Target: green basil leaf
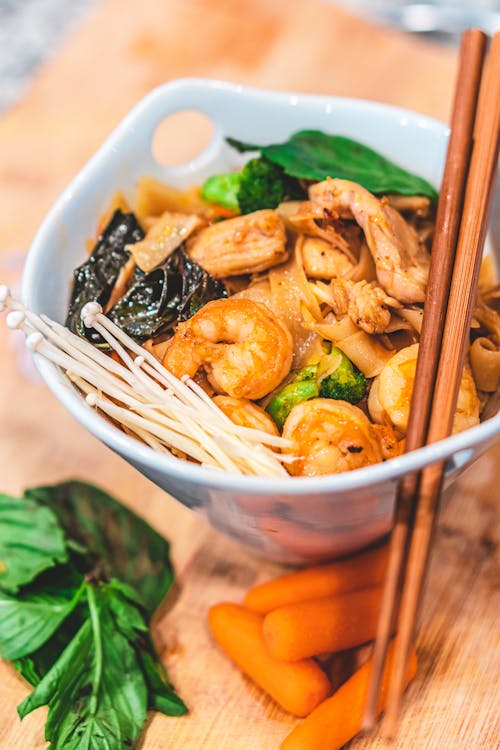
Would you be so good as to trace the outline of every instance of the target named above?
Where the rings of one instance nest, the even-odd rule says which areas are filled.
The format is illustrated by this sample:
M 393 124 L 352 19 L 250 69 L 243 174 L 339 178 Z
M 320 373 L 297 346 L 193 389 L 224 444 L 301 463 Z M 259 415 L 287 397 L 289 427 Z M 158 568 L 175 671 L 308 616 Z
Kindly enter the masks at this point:
M 48 506 L 55 514 L 68 537 L 86 548 L 104 577 L 118 579 L 133 589 L 149 618 L 166 594 L 173 580 L 173 573 L 170 560 L 168 542 L 142 519 L 102 490 L 84 482 L 70 481 L 58 485 L 32 488 L 25 491 L 25 497 Z
M 75 590 L 69 590 L 36 586 L 28 590 L 18 593 L 16 597 L 0 592 L 0 657 L 11 660 L 19 659 L 37 650 L 50 638 L 76 607 L 82 595 L 84 589 L 83 585 Z
M 77 607 L 64 622 L 64 626 L 55 631 L 51 638 L 47 641 L 39 648 L 26 656 L 13 660 L 13 665 L 20 675 L 33 686 L 37 685 L 50 670 L 74 636 L 80 627 L 84 619 L 78 607 Z
M 305 130 L 294 133 L 285 143 L 260 146 L 244 143 L 228 137 L 227 142 L 239 151 L 258 151 L 269 159 L 282 167 L 287 174 L 298 179 L 323 180 L 329 177 L 350 180 L 360 184 L 372 193 L 381 194 L 394 192 L 409 195 L 425 195 L 433 199 L 437 198 L 437 192 L 431 184 L 422 178 L 398 166 L 374 150 L 357 141 L 344 136 L 327 134 L 317 130 Z
M 19 499 L 0 493 L 0 589 L 8 593 L 16 593 L 20 587 L 32 581 L 44 570 L 67 560 L 67 553 L 64 535 L 55 515 L 50 508 L 44 507 L 28 498 Z
M 119 581 L 112 579 L 108 585 L 109 590 L 114 594 L 109 601 L 110 610 L 114 618 L 117 627 L 120 631 L 129 641 L 133 642 L 139 638 L 143 638 L 145 633 L 148 633 L 148 628 L 141 613 L 138 608 L 139 602 L 131 589 Z
M 148 629 L 137 607 L 137 602 L 129 587 L 113 579 L 108 585 L 108 590 L 114 594 L 108 602 L 117 627 L 128 640 L 136 646 L 138 660 L 141 665 L 148 689 L 148 709 L 157 710 L 167 715 L 178 716 L 187 713 L 187 708 L 183 701 L 175 692 L 169 681 L 167 673 L 160 660 L 149 635 Z
M 148 688 L 148 709 L 155 710 L 170 716 L 180 716 L 187 713 L 187 707 L 180 697 L 176 694 L 173 688 L 170 684 L 166 673 L 161 662 L 150 653 L 143 648 L 137 653 L 143 670 Z
M 105 585 L 87 584 L 88 617 L 51 669 L 38 684 L 33 692 L 17 708 L 21 718 L 40 706 L 48 704 L 49 710 L 44 736 L 51 744 L 51 750 L 97 750 L 101 748 L 116 750 L 133 747 L 140 734 L 146 718 L 147 706 L 147 687 L 134 648 L 115 626 L 109 605 L 113 592 Z

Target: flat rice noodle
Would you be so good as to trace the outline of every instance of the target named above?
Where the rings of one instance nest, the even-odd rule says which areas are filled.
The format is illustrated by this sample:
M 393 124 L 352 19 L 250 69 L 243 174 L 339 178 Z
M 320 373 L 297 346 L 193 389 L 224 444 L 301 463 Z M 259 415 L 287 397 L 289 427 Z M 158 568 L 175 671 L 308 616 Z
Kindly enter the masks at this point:
M 306 323 L 307 327 L 322 337 L 336 344 L 359 331 L 357 327 L 347 314 L 337 319 L 333 316 L 328 315 L 322 323 Z
M 392 314 L 391 325 L 392 326 L 394 318 L 403 318 L 419 335 L 421 332 L 423 317 L 423 309 L 415 307 L 404 307 L 397 310 L 397 312 Z M 392 327 L 389 332 L 399 329 Z M 400 326 L 400 331 L 404 327 Z
M 478 284 L 478 290 L 479 294 L 485 293 L 495 287 L 496 281 L 496 272 L 494 259 L 492 255 L 486 255 L 482 260 L 480 270 Z
M 500 316 L 491 305 L 495 303 L 495 298 L 496 292 L 488 294 L 487 301 L 479 300 L 473 311 L 473 317 L 480 325 L 488 331 L 488 335 L 496 345 L 500 346 Z
M 372 378 L 379 374 L 387 362 L 394 354 L 394 350 L 389 350 L 383 347 L 375 337 L 369 335 L 362 331 L 357 332 L 337 343 L 337 345 L 344 353 L 358 368 L 368 378 Z
M 321 310 L 315 295 L 311 290 L 301 262 L 301 249 L 303 238 L 299 237 L 296 241 L 294 251 L 290 260 L 286 263 L 271 269 L 268 275 L 274 309 L 276 313 L 289 329 L 292 335 L 294 345 L 293 368 L 300 368 L 307 360 L 311 351 L 317 348 L 318 342 L 318 334 L 304 326 L 304 315 L 306 310 L 318 323 L 322 320 Z
M 141 219 L 148 216 L 159 216 L 166 211 L 185 213 L 196 213 L 204 215 L 209 207 L 201 198 L 199 188 L 191 188 L 187 190 L 181 190 L 148 176 L 144 176 L 138 179 L 135 201 L 135 213 Z
M 146 236 L 140 241 L 128 247 L 135 259 L 137 265 L 143 272 L 148 273 L 164 262 L 190 235 L 206 223 L 198 215 L 175 212 L 165 211 L 148 230 Z
M 231 295 L 234 298 L 240 298 L 247 299 L 264 304 L 275 314 L 278 315 L 278 314 L 275 308 L 269 280 L 266 275 L 266 277 L 262 279 Z
M 376 270 L 372 255 L 367 244 L 363 241 L 360 247 L 358 260 L 352 269 L 346 277 L 350 280 L 356 282 L 361 280 L 370 281 L 376 280 Z
M 491 340 L 485 337 L 480 337 L 475 340 L 470 348 L 470 359 L 471 367 L 475 382 L 478 389 L 490 393 L 494 392 L 500 387 L 500 351 Z
M 392 313 L 391 318 L 389 323 L 386 327 L 384 333 L 386 334 L 390 334 L 401 331 L 409 331 L 416 334 L 416 329 L 412 324 L 396 314 Z
M 342 350 L 347 357 L 359 368 L 367 378 L 372 378 L 379 374 L 387 362 L 394 353 L 394 349 L 386 349 L 380 342 L 378 338 L 359 330 L 349 317 L 345 315 L 338 319 L 334 319 L 323 323 L 307 323 L 308 328 L 314 331 L 323 339 L 329 340 Z

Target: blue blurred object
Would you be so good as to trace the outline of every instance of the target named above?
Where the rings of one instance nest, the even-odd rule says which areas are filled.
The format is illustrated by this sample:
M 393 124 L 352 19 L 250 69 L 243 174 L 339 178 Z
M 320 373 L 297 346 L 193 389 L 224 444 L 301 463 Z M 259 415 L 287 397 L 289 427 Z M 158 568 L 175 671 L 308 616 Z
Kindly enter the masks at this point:
M 458 43 L 461 33 L 468 28 L 480 28 L 490 35 L 500 30 L 500 0 L 428 0 L 424 2 L 409 2 L 405 0 L 346 0 L 340 4 L 365 15 L 374 21 L 399 28 L 407 32 L 425 35 L 447 42 Z
M 82 17 L 85 11 L 95 5 L 98 0 L 22 0 L 0 0 L 0 111 L 10 105 L 21 96 L 35 71 L 42 62 L 53 53 L 62 39 Z

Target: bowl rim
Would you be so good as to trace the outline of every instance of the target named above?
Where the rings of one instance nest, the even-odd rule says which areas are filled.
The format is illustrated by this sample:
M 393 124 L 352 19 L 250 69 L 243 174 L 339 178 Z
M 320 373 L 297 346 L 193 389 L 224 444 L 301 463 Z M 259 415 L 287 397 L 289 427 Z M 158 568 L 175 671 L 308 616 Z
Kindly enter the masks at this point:
M 56 366 L 34 353 L 35 364 L 42 378 L 61 403 L 84 427 L 123 457 L 155 472 L 168 474 L 173 480 L 181 480 L 189 484 L 256 494 L 276 494 L 299 495 L 311 492 L 339 492 L 357 489 L 381 482 L 395 481 L 404 474 L 418 470 L 429 464 L 446 460 L 455 454 L 463 454 L 460 464 L 465 463 L 472 457 L 474 447 L 492 442 L 500 433 L 500 413 L 469 429 L 395 458 L 352 471 L 315 477 L 294 477 L 272 478 L 234 474 L 202 466 L 158 452 L 122 432 L 89 406 L 70 382 Z M 296 107 L 303 102 L 324 106 L 348 106 L 418 122 L 445 135 L 449 132 L 445 123 L 414 111 L 367 99 L 266 90 L 214 79 L 182 78 L 157 87 L 144 97 L 126 116 L 72 180 L 52 206 L 42 223 L 29 249 L 22 276 L 21 295 L 27 307 L 38 284 L 40 260 L 64 206 L 75 199 L 79 189 L 93 174 L 110 149 L 130 130 L 135 119 L 172 92 L 190 88 L 221 90 L 234 97 L 256 98 L 262 101 Z

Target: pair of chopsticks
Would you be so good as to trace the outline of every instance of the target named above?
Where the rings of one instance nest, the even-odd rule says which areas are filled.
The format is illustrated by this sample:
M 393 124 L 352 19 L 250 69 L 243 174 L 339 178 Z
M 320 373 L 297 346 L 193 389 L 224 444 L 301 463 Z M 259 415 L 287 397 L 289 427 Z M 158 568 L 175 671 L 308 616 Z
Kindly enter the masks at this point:
M 405 450 L 410 451 L 448 436 L 451 432 L 461 378 L 469 341 L 469 332 L 492 199 L 500 145 L 500 32 L 495 34 L 487 54 L 488 37 L 479 29 L 470 29 L 462 36 L 447 155 L 438 205 L 427 292 Z M 405 476 L 398 485 L 394 525 L 390 543 L 390 553 L 373 656 L 373 665 L 365 708 L 364 729 L 374 726 L 388 643 L 393 633 L 397 632 L 393 668 L 390 676 L 387 709 L 383 730 L 387 737 L 394 737 L 400 709 L 409 654 L 411 649 L 441 491 L 445 465 L 441 462 L 424 468 L 420 473 Z

